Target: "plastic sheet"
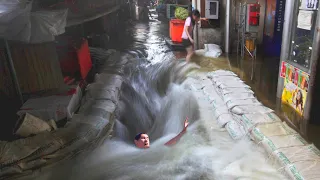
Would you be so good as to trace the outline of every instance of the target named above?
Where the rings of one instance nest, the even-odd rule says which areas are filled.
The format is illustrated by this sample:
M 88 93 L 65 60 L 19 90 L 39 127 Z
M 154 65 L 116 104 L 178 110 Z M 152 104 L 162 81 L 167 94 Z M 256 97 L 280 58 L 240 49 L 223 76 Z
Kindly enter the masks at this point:
M 219 94 L 217 93 L 214 87 L 215 86 L 210 85 L 212 86 L 207 86 L 203 88 L 203 91 L 205 95 L 209 97 L 210 96 L 214 98 L 220 98 Z
M 269 123 L 257 125 L 257 127 L 252 130 L 251 133 L 252 138 L 257 142 L 263 141 L 264 137 L 281 136 L 287 135 L 298 134 L 284 122 L 276 122 L 274 123 Z
M 233 88 L 250 88 L 249 86 L 240 81 L 234 80 L 233 81 L 223 82 L 216 82 L 216 86 L 220 88 L 220 89 Z
M 227 109 L 232 109 L 236 107 L 237 106 L 243 106 L 248 105 L 261 106 L 262 104 L 256 99 L 246 99 L 242 100 L 231 100 L 226 103 L 227 107 L 229 108 Z
M 101 130 L 105 127 L 106 127 L 109 122 L 110 117 L 104 118 L 103 117 L 99 117 L 91 115 L 75 115 L 73 119 L 72 118 L 72 122 L 81 123 L 91 125 L 91 127 L 95 128 L 99 130 Z
M 249 88 L 226 88 L 221 90 L 221 94 L 224 96 L 225 95 L 231 94 L 242 93 L 247 93 L 254 94 L 254 92 Z
M 25 139 L 21 139 L 11 142 L 2 142 L 1 144 L 0 155 L 0 166 L 3 167 L 10 165 L 17 162 L 22 159 L 24 159 L 31 155 L 35 157 L 38 156 L 39 158 L 39 154 L 43 154 L 43 152 L 53 152 L 59 148 L 60 148 L 60 144 L 59 142 L 55 140 L 54 136 L 51 134 L 46 132 L 36 136 L 30 137 Z
M 112 101 L 108 100 L 102 100 L 88 99 L 86 103 L 80 108 L 79 112 L 87 117 L 88 115 L 93 116 L 106 118 L 110 118 L 111 114 L 115 112 L 116 106 Z
M 254 114 L 259 113 L 257 114 L 272 113 L 273 111 L 273 110 L 262 105 L 248 105 L 246 106 L 237 106 L 231 109 L 231 112 L 238 115 L 249 114 Z
M 239 82 L 243 82 L 239 77 L 235 76 L 216 76 L 211 79 L 214 84 L 215 82 L 215 84 L 219 82 L 235 81 Z
M 218 117 L 224 114 L 230 114 L 230 113 L 226 107 L 224 106 L 221 106 L 214 108 L 214 113 L 216 117 Z
M 230 71 L 220 70 L 216 70 L 218 71 L 215 71 L 207 73 L 207 77 L 211 79 L 215 77 L 222 76 L 231 76 L 235 77 L 238 76 L 234 73 Z
M 253 94 L 249 93 L 244 93 L 238 92 L 240 93 L 235 93 L 224 95 L 223 98 L 226 103 L 230 101 L 241 100 L 256 99 Z
M 282 148 L 281 150 L 277 150 L 272 153 L 272 155 L 280 165 L 280 166 L 285 167 L 286 172 L 287 172 L 292 179 L 319 179 L 320 175 L 319 169 L 320 170 L 319 164 L 320 162 L 319 150 L 313 145 L 310 145 L 306 146 L 302 146 L 292 147 Z
M 221 128 L 225 127 L 226 124 L 232 121 L 234 121 L 234 119 L 232 115 L 230 114 L 222 114 L 219 116 L 215 118 L 217 118 L 217 122 L 218 124 Z
M 45 121 L 48 121 L 52 119 L 56 121 L 63 120 L 61 119 L 67 118 L 71 118 L 78 104 L 79 103 L 73 103 L 72 99 L 73 99 L 74 95 L 70 96 L 53 96 L 38 98 L 33 99 L 29 99 L 21 108 L 18 112 L 18 115 L 22 115 L 26 113 L 29 113 Z
M 112 100 L 110 101 L 116 102 L 118 100 L 119 96 L 119 89 L 115 88 L 106 88 L 104 89 L 92 89 L 89 91 L 87 91 L 86 98 L 86 100 L 90 99 L 103 100 Z
M 37 43 L 50 42 L 55 40 L 55 36 L 57 36 L 64 33 L 67 21 L 68 10 L 57 10 L 55 11 L 44 11 L 32 12 L 31 15 L 31 34 L 29 43 Z
M 276 114 L 272 113 L 261 114 L 257 113 L 258 114 L 245 114 L 241 116 L 242 121 L 249 121 L 253 123 L 254 124 L 262 123 L 266 123 L 281 122 L 281 120 Z
M 238 140 L 244 137 L 246 134 L 244 129 L 243 126 L 242 126 L 235 121 L 230 121 L 230 123 L 229 121 L 225 127 L 229 133 L 232 139 L 237 140 Z
M 267 152 L 270 154 L 277 150 L 282 151 L 283 148 L 294 147 L 298 147 L 299 149 L 303 146 L 309 144 L 298 134 L 294 134 L 294 135 L 276 136 L 271 137 L 267 138 L 266 137 L 260 142 Z
M 32 6 L 32 2 L 31 2 L 27 0 L 17 1 L 7 0 L 3 0 L 1 1 L 0 10 L 0 37 L 10 40 L 16 40 L 20 41 L 29 42 L 31 35 L 31 29 L 30 14 Z
M 220 46 L 219 46 L 215 44 L 205 44 L 205 49 L 201 49 L 196 51 L 195 53 L 198 55 L 199 55 L 210 58 L 217 58 L 222 54 L 222 50 L 221 50 Z
M 123 79 L 120 75 L 110 74 L 103 73 L 101 74 L 96 74 L 95 79 L 95 83 L 91 86 L 100 86 L 97 84 L 104 85 L 102 86 L 107 87 L 108 85 L 112 85 L 112 87 L 115 87 L 120 89 L 122 85 Z
M 31 12 L 32 6 L 32 1 L 25 0 L 19 1 L 13 1 L 5 0 L 1 2 L 2 4 L 0 7 L 0 37 L 9 40 L 21 41 L 27 43 L 38 43 L 54 41 L 54 37 L 61 34 L 65 32 L 66 21 L 67 17 L 67 9 L 64 10 L 48 11 Z
M 51 128 L 49 124 L 38 118 L 28 113 L 26 113 L 22 120 L 22 121 L 19 126 L 20 127 L 16 127 L 17 131 L 16 129 L 15 134 L 16 134 L 23 137 L 29 137 L 27 136 L 38 134 L 45 131 L 51 131 Z
M 191 85 L 191 89 L 194 91 L 199 91 L 201 90 L 206 86 L 200 83 L 194 83 L 192 84 Z
M 297 162 L 294 164 L 289 165 L 285 167 L 285 170 L 290 177 L 291 179 L 298 180 L 309 180 L 320 179 L 320 161 L 316 160 L 312 161 L 305 161 Z

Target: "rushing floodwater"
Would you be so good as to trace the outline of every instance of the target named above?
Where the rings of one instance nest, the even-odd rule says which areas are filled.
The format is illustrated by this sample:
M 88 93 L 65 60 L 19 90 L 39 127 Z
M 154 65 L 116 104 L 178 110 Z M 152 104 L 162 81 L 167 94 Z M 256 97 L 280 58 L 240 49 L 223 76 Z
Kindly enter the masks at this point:
M 57 179 L 94 180 L 147 180 L 152 179 L 185 180 L 208 179 L 226 180 L 241 179 L 280 179 L 284 179 L 276 169 L 269 164 L 262 150 L 246 139 L 238 142 L 233 141 L 225 130 L 219 128 L 216 124 L 211 111 L 199 106 L 196 98 L 193 93 L 185 88 L 186 84 L 182 83 L 186 71 L 197 66 L 174 60 L 174 55 L 166 46 L 161 36 L 161 30 L 165 29 L 165 25 L 155 20 L 148 23 L 135 25 L 132 29 L 135 40 L 125 51 L 136 58 L 124 68 L 126 79 L 124 84 L 118 111 L 115 133 L 115 137 L 111 141 L 107 141 L 97 149 L 72 161 L 66 162 L 54 170 L 38 177 L 41 179 L 48 179 L 53 180 Z M 134 147 L 133 136 L 140 132 L 147 132 L 151 139 L 151 149 L 141 150 Z M 190 125 L 187 132 L 176 146 L 166 147 L 164 143 L 181 131 L 184 119 L 188 116 L 190 120 Z

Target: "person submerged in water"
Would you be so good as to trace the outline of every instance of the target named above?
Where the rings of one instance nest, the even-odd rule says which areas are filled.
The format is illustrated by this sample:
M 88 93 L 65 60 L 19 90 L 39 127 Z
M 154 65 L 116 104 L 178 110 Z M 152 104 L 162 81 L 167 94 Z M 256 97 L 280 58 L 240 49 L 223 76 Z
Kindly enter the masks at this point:
M 142 149 L 146 149 L 150 147 L 150 142 L 148 134 L 144 133 L 140 133 L 135 136 L 134 142 L 136 146 L 137 147 Z M 189 125 L 188 118 L 187 118 L 184 123 L 184 127 L 182 131 L 175 137 L 171 139 L 171 140 L 164 144 L 167 146 L 173 145 L 177 143 L 177 142 L 186 132 L 188 125 Z

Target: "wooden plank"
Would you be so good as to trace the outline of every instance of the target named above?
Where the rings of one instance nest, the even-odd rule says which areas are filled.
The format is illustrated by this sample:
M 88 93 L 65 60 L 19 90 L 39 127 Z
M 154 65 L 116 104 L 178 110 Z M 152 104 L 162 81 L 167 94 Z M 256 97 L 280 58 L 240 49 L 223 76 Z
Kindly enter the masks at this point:
M 201 17 L 205 17 L 205 11 L 206 7 L 205 6 L 206 2 L 205 1 L 207 0 L 200 0 L 201 5 L 200 8 L 201 8 L 200 11 Z
M 20 86 L 23 93 L 31 93 L 41 91 L 46 91 L 54 89 L 58 89 L 64 86 L 63 78 L 56 51 L 55 47 L 53 43 L 43 43 L 41 44 L 34 44 L 32 45 L 28 44 L 24 45 L 20 44 L 15 44 L 11 46 L 12 52 L 13 61 L 15 65 Z
M 15 97 L 16 95 L 14 86 L 10 73 L 8 64 L 5 53 L 5 49 L 3 48 L 1 48 L 0 51 L 0 90 L 5 93 L 8 97 Z

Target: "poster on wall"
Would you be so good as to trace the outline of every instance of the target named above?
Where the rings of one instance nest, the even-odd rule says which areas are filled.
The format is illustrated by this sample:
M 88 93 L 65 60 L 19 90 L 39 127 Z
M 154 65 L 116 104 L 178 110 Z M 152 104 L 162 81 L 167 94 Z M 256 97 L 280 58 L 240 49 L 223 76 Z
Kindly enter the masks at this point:
M 313 14 L 315 12 L 311 11 L 301 10 L 299 12 L 298 18 L 298 22 L 297 27 L 301 29 L 307 30 L 311 30 L 312 24 L 312 22 L 313 18 L 312 20 Z
M 300 9 L 316 10 L 318 6 L 318 0 L 300 0 L 301 4 Z
M 306 102 L 308 92 L 309 80 L 309 74 L 308 74 L 293 66 L 288 63 L 284 62 L 283 62 L 280 76 L 284 78 L 284 87 L 281 100 L 283 105 L 282 108 L 283 111 L 296 127 L 299 127 L 301 122 L 300 122 L 303 116 L 305 104 Z
M 288 104 L 291 106 L 302 116 L 304 111 L 304 107 L 306 100 L 307 96 L 309 79 L 309 75 L 308 74 L 289 64 L 285 62 L 282 65 L 282 72 L 281 76 L 284 77 L 284 88 L 282 96 L 282 100 L 283 102 Z

